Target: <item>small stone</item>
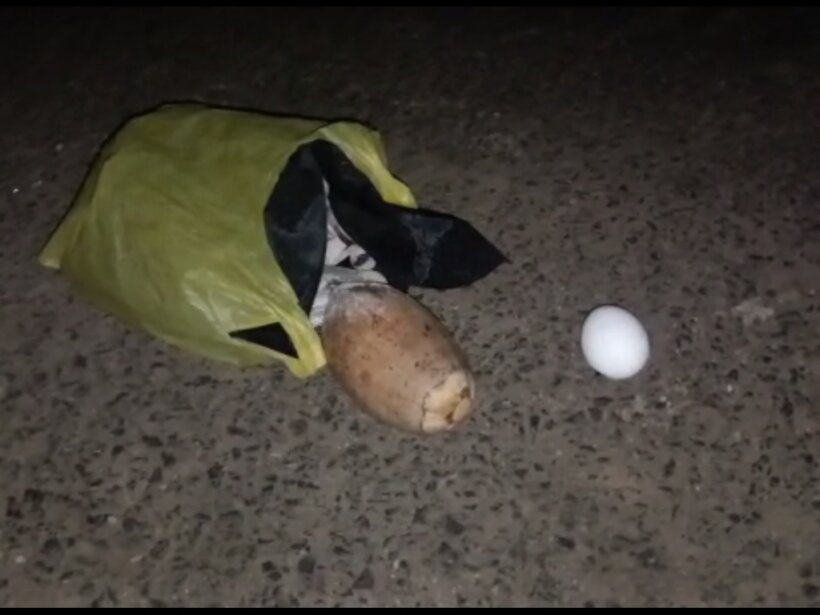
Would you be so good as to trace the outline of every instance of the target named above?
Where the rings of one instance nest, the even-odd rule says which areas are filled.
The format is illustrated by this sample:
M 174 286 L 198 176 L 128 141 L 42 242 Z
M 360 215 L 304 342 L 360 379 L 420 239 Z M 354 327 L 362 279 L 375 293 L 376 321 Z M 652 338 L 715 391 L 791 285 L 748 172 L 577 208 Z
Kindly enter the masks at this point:
M 315 568 L 316 563 L 313 557 L 309 556 L 305 556 L 298 561 L 297 567 L 300 573 L 305 574 L 312 574 Z
M 374 579 L 372 573 L 369 568 L 366 568 L 359 576 L 356 580 L 353 585 L 353 589 L 358 590 L 368 590 L 373 589 L 374 585 Z
M 557 536 L 556 539 L 559 545 L 569 550 L 573 550 L 575 547 L 575 542 L 572 538 L 560 536 Z
M 448 515 L 445 520 L 445 529 L 447 533 L 455 535 L 459 535 L 463 533 L 466 528 L 460 523 L 452 517 Z
M 46 540 L 42 548 L 42 552 L 47 555 L 58 553 L 62 548 L 60 541 L 53 537 Z

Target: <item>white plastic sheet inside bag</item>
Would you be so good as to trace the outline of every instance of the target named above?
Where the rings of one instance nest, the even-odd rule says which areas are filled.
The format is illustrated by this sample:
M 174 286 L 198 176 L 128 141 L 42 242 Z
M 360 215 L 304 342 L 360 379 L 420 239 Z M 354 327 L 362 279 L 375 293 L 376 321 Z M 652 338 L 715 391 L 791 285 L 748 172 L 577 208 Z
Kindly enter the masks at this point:
M 323 324 L 330 294 L 338 286 L 344 284 L 358 284 L 362 283 L 385 284 L 386 280 L 375 268 L 375 262 L 364 250 L 350 239 L 339 224 L 334 215 L 329 203 L 328 194 L 328 184 L 324 181 L 325 199 L 327 210 L 327 245 L 324 269 L 310 315 L 311 324 L 318 329 Z M 351 266 L 339 266 L 348 260 Z

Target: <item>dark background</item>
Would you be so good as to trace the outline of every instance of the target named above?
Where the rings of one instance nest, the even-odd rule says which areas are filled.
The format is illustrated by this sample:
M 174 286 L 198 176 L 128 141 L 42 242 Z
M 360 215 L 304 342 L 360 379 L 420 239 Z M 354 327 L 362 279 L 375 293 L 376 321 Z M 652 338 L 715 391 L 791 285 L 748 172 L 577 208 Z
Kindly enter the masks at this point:
M 820 499 L 817 452 L 820 444 L 820 209 L 820 14 L 815 9 L 315 9 L 7 10 L 0 11 L 0 417 L 0 605 L 18 605 L 686 605 L 817 606 L 820 581 Z M 514 261 L 472 288 L 420 296 L 453 330 L 473 361 L 481 393 L 476 416 L 461 430 L 444 438 L 420 439 L 394 433 L 362 417 L 326 375 L 302 383 L 280 369 L 238 371 L 182 355 L 90 308 L 34 258 L 68 204 L 101 141 L 128 115 L 179 98 L 370 122 L 384 134 L 392 166 L 424 203 L 470 220 Z M 578 350 L 584 312 L 603 301 L 620 303 L 638 314 L 652 334 L 653 358 L 645 371 L 628 382 L 609 383 L 587 368 Z

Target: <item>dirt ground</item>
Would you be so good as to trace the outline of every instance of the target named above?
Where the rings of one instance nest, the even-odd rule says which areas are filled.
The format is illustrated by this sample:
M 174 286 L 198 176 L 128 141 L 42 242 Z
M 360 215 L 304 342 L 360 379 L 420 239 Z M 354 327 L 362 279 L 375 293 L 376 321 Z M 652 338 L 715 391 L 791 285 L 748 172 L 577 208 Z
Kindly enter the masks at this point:
M 805 9 L 780 11 L 696 9 L 570 11 L 494 9 L 28 10 L 2 9 L 0 135 L 0 606 L 416 606 L 820 606 L 820 12 Z M 480 398 L 476 413 L 462 428 L 444 437 L 423 438 L 397 433 L 361 415 L 326 373 L 302 382 L 281 368 L 237 369 L 180 353 L 79 300 L 60 276 L 39 267 L 35 255 L 65 210 L 100 144 L 125 117 L 167 101 L 192 99 L 271 111 L 367 120 L 383 133 L 392 167 L 424 205 L 466 217 L 512 259 L 475 286 L 448 292 L 414 291 L 454 331 L 476 370 Z M 580 328 L 585 311 L 602 302 L 620 302 L 640 317 L 652 335 L 652 361 L 635 379 L 613 383 L 593 373 L 580 356 Z

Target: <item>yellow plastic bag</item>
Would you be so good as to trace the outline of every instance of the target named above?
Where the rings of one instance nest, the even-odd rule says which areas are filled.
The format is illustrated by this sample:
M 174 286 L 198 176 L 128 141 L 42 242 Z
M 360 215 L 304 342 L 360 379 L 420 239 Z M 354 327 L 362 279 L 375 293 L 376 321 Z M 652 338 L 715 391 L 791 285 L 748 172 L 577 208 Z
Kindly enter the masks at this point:
M 347 121 L 323 122 L 192 104 L 167 105 L 127 121 L 102 148 L 73 204 L 39 256 L 41 264 L 61 271 L 77 291 L 106 312 L 177 347 L 205 357 L 245 366 L 284 362 L 296 376 L 308 377 L 326 364 L 320 339 L 308 316 L 322 268 L 328 211 L 324 198 L 347 230 L 375 257 L 381 271 L 394 286 L 422 285 L 443 288 L 470 283 L 499 264 L 503 258 L 467 224 L 448 216 L 419 210 L 410 189 L 389 172 L 379 133 L 359 123 Z M 453 266 L 460 247 L 478 252 L 476 266 Z

